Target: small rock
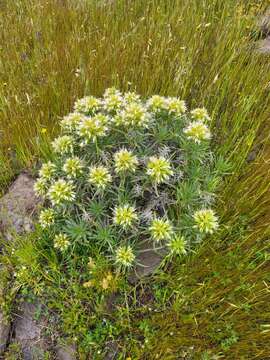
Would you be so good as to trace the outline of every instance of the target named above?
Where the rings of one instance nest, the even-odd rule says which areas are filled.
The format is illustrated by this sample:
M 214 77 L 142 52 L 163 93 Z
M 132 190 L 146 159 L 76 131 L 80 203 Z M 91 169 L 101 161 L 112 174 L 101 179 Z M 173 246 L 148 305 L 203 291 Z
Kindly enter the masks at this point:
M 246 161 L 249 163 L 255 160 L 259 154 L 263 146 L 261 143 L 256 145 L 255 145 L 252 150 L 251 150 L 247 156 Z
M 262 34 L 265 36 L 266 36 L 270 35 L 270 9 L 268 9 L 263 16 L 261 16 L 258 22 L 258 25 Z
M 270 37 L 268 37 L 262 40 L 258 41 L 258 46 L 257 51 L 263 54 L 269 54 L 270 52 Z
M 33 217 L 40 201 L 35 195 L 34 190 L 34 179 L 25 174 L 20 174 L 11 186 L 8 191 L 0 200 L 0 230 L 6 239 L 12 241 L 14 234 L 21 234 L 25 232 L 29 232 L 33 230 Z M 48 349 L 48 345 L 42 332 L 46 326 L 46 322 L 43 316 L 37 321 L 34 317 L 41 312 L 41 304 L 37 303 L 31 303 L 23 302 L 20 307 L 20 310 L 15 319 L 13 324 L 14 332 L 11 342 L 16 343 L 21 347 L 23 354 L 24 360 L 33 360 L 44 359 Z M 9 335 L 10 325 L 4 325 L 3 319 L 0 313 L 0 349 L 4 349 Z
M 105 299 L 105 304 L 104 311 L 105 311 L 110 314 L 114 312 L 114 311 L 117 307 L 117 303 L 119 299 L 119 293 L 110 293 Z
M 58 345 L 56 348 L 56 360 L 76 360 L 76 347 L 73 345 Z
M 143 244 L 140 249 L 137 258 L 138 265 L 135 267 L 134 271 L 130 274 L 128 279 L 131 284 L 135 284 L 137 282 L 141 279 L 154 273 L 157 269 L 168 252 L 164 249 L 158 250 L 153 249 L 153 244 L 149 242 Z
M 48 345 L 43 334 L 43 332 L 46 327 L 46 322 L 44 318 L 42 318 L 37 321 L 35 318 L 37 314 L 41 312 L 41 305 L 37 303 L 33 303 L 23 302 L 20 307 L 20 311 L 16 318 L 14 322 L 14 342 L 18 343 L 21 347 L 24 358 L 24 360 L 41 360 L 45 358 L 45 354 L 48 349 Z
M 39 203 L 40 203 L 40 199 L 37 198 L 34 192 L 34 179 L 29 176 L 25 174 L 20 174 L 14 182 L 10 187 L 8 191 L 0 200 L 0 230 L 8 240 L 12 240 L 12 233 L 21 234 L 24 232 L 30 232 L 33 228 L 33 223 L 32 218 Z
M 3 313 L 0 310 L 0 355 L 2 355 L 4 351 L 5 351 L 9 336 L 10 330 L 10 323 L 4 317 Z
M 111 341 L 106 344 L 106 350 L 107 348 L 106 354 L 104 360 L 116 360 L 119 353 L 119 350 L 118 345 L 116 341 Z
M 98 4 L 99 7 L 105 6 L 104 7 L 111 5 L 113 5 L 114 1 L 115 0 L 102 0 L 104 1 L 100 1 Z

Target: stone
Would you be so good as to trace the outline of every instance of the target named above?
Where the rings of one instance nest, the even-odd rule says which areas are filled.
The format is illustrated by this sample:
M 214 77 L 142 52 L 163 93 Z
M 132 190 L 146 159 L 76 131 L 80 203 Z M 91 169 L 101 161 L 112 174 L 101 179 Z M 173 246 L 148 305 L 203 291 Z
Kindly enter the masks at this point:
M 262 34 L 262 35 L 266 36 L 270 35 L 270 9 L 269 9 L 259 18 L 258 25 L 260 30 Z
M 118 345 L 116 341 L 108 341 L 106 345 L 106 354 L 104 358 L 104 360 L 115 360 L 117 359 L 119 354 L 119 350 Z
M 76 360 L 76 349 L 75 345 L 58 345 L 56 348 L 55 353 L 56 351 L 56 360 Z
M 131 284 L 134 284 L 140 280 L 152 274 L 157 270 L 167 253 L 166 249 L 162 249 L 156 250 L 153 247 L 153 242 L 146 242 L 142 244 L 138 251 L 137 262 L 138 263 L 135 268 L 133 272 L 129 275 L 128 279 Z
M 22 350 L 24 360 L 40 360 L 45 358 L 49 347 L 47 339 L 44 335 L 44 331 L 47 326 L 47 322 L 44 316 L 40 316 L 38 320 L 35 317 L 43 312 L 43 307 L 39 302 L 29 303 L 24 301 L 20 305 L 18 312 L 14 318 L 12 339 L 10 336 L 10 324 L 5 324 L 0 312 L 0 351 L 5 349 L 8 340 L 14 344 L 18 344 Z M 35 194 L 34 189 L 35 180 L 27 174 L 21 173 L 10 187 L 7 192 L 0 200 L 0 231 L 5 239 L 12 241 L 15 235 L 21 234 L 32 231 L 34 227 L 34 216 L 41 201 Z
M 22 350 L 24 360 L 40 360 L 44 359 L 49 347 L 45 339 L 44 332 L 47 326 L 46 319 L 42 316 L 37 322 L 36 315 L 42 313 L 42 305 L 36 302 L 34 303 L 23 302 L 20 306 L 20 310 L 15 319 L 14 324 L 14 338 L 11 340 L 18 344 L 19 344 Z
M 251 150 L 247 156 L 246 161 L 249 163 L 255 161 L 258 156 L 260 152 L 263 147 L 262 143 L 258 143 L 260 144 L 255 145 L 252 150 Z
M 8 191 L 0 200 L 0 231 L 5 239 L 12 240 L 14 234 L 20 234 L 31 231 L 33 227 L 32 216 L 40 201 L 35 195 L 33 187 L 34 185 L 34 180 L 26 174 L 20 174 L 11 186 Z M 0 355 L 5 349 L 9 339 L 11 324 L 5 320 L 2 313 L 0 311 Z M 18 331 L 19 337 L 21 336 L 23 323 L 23 317 L 18 322 Z M 33 337 L 33 332 L 29 334 Z M 31 330 L 27 328 L 26 331 Z
M 118 301 L 120 296 L 119 293 L 115 292 L 114 293 L 108 294 L 106 298 L 105 297 L 104 306 L 104 311 L 108 313 L 109 314 L 111 314 L 116 310 Z
M 98 5 L 100 7 L 106 7 L 114 4 L 116 2 L 113 0 L 103 0 L 99 2 Z
M 6 320 L 2 312 L 0 310 L 0 355 L 2 355 L 6 349 L 7 344 L 9 339 L 10 330 L 11 326 L 10 327 L 10 322 Z
M 14 234 L 21 234 L 25 232 L 30 232 L 33 228 L 33 216 L 41 200 L 35 195 L 34 190 L 34 186 L 35 180 L 28 175 L 23 173 L 24 174 L 19 175 L 10 187 L 8 191 L 0 200 L 0 230 L 6 239 L 11 240 Z
M 262 40 L 258 41 L 258 45 L 257 50 L 259 53 L 265 54 L 269 54 L 270 52 L 270 36 Z

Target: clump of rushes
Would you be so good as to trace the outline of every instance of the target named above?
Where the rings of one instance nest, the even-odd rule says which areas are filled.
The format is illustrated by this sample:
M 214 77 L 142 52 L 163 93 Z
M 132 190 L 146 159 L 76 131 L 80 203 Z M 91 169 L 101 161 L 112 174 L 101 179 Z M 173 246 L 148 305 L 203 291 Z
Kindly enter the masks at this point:
M 152 243 L 154 247 L 167 247 L 172 255 L 183 256 L 201 240 L 216 230 L 218 226 L 218 220 L 211 207 L 215 197 L 209 193 L 210 183 L 216 175 L 214 157 L 209 148 L 209 142 L 211 135 L 207 122 L 210 118 L 205 108 L 194 109 L 189 114 L 185 101 L 176 97 L 167 97 L 155 95 L 144 101 L 136 92 L 121 93 L 117 88 L 106 89 L 103 99 L 87 96 L 76 101 L 73 112 L 64 117 L 61 122 L 61 135 L 53 141 L 54 161 L 46 162 L 41 168 L 35 186 L 36 193 L 45 199 L 46 208 L 41 211 L 39 222 L 41 227 L 51 239 L 55 249 L 69 259 L 68 253 L 75 252 L 79 256 L 97 258 L 97 248 L 105 259 L 117 268 L 128 270 L 136 261 L 136 252 L 145 241 Z M 93 209 L 98 209 L 98 217 Z

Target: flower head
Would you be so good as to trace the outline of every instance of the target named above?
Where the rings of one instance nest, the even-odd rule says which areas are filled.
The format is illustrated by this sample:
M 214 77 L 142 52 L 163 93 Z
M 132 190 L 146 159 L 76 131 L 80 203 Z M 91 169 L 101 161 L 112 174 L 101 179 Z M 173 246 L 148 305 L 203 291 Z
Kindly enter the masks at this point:
M 149 228 L 149 229 L 152 239 L 158 242 L 162 240 L 170 240 L 173 232 L 173 229 L 171 223 L 166 219 L 161 219 L 155 218 L 157 219 L 153 219 Z
M 94 117 L 90 117 L 86 118 L 80 123 L 79 128 L 79 135 L 84 139 L 86 143 L 90 141 L 96 141 L 98 137 L 104 137 L 107 131 L 108 130 L 106 125 L 108 121 L 108 117 L 107 116 L 102 114 L 99 114 Z
M 107 168 L 103 166 L 92 166 L 90 169 L 88 181 L 92 184 L 98 189 L 104 190 L 109 183 L 110 183 L 112 179 L 110 174 Z
M 115 111 L 121 108 L 123 100 L 122 95 L 120 91 L 114 88 L 110 88 L 106 90 L 104 94 L 104 99 L 103 104 L 104 102 L 104 108 L 108 111 Z
M 167 109 L 167 105 L 166 98 L 162 96 L 157 95 L 153 95 L 147 102 L 147 106 L 151 111 L 155 112 L 159 112 Z
M 186 254 L 186 244 L 185 240 L 183 236 L 176 235 L 169 241 L 168 246 L 169 247 L 172 254 L 180 255 L 185 254 Z
M 53 205 L 58 205 L 64 202 L 70 202 L 74 200 L 75 198 L 74 184 L 70 181 L 67 181 L 63 179 L 60 179 L 56 181 L 50 186 L 48 193 L 48 196 Z
M 197 143 L 200 143 L 205 140 L 209 140 L 211 138 L 211 134 L 209 129 L 208 128 L 204 123 L 200 121 L 196 121 L 189 124 L 183 131 L 186 135 L 188 139 L 192 140 Z
M 56 171 L 56 165 L 50 161 L 42 165 L 41 169 L 39 171 L 39 176 L 44 179 L 46 180 L 50 180 L 55 173 Z
M 134 92 L 128 92 L 124 94 L 124 102 L 127 104 L 129 104 L 133 102 L 139 102 L 140 100 L 140 96 Z
M 209 209 L 203 209 L 195 212 L 193 216 L 194 220 L 195 220 L 196 226 L 199 230 L 200 232 L 209 233 L 213 233 L 218 227 L 218 219 L 213 210 Z
M 111 272 L 108 272 L 103 278 L 100 285 L 103 290 L 108 290 L 113 284 L 113 276 Z
M 115 165 L 115 169 L 117 173 L 128 171 L 135 172 L 135 170 L 138 165 L 138 160 L 136 156 L 132 154 L 132 152 L 125 149 L 123 149 L 114 154 Z
M 95 120 L 95 121 L 105 126 L 108 126 L 110 121 L 110 117 L 107 115 L 105 115 L 101 113 L 97 114 L 92 118 Z
M 77 157 L 67 158 L 63 166 L 63 171 L 69 176 L 67 177 L 71 177 L 75 178 L 82 174 L 83 170 L 83 165 L 82 160 Z
M 129 104 L 128 104 L 124 110 L 120 112 L 116 118 L 116 123 L 120 125 L 123 125 L 127 127 L 131 126 L 132 127 L 138 127 L 147 128 L 149 124 L 150 118 L 150 116 L 143 105 L 137 102 L 133 102 Z
M 210 119 L 210 118 L 206 109 L 204 108 L 197 108 L 191 111 L 191 113 L 192 117 L 196 120 L 204 122 L 202 121 L 209 121 Z
M 177 98 L 173 97 L 167 99 L 167 109 L 169 113 L 169 114 L 173 114 L 177 116 L 184 114 L 186 112 L 187 108 L 184 100 L 181 100 Z
M 77 112 L 85 114 L 90 114 L 96 112 L 99 108 L 101 104 L 100 100 L 93 96 L 86 96 L 86 97 L 79 99 L 75 102 L 74 110 Z
M 94 284 L 93 280 L 89 280 L 89 281 L 83 283 L 83 287 L 88 288 L 90 288 L 94 286 Z
M 34 187 L 34 189 L 35 193 L 39 196 L 45 196 L 47 192 L 48 188 L 48 184 L 45 178 L 40 178 L 35 182 Z
M 114 87 L 109 87 L 111 88 L 107 88 L 104 93 L 104 98 L 106 98 L 113 95 L 117 95 L 121 96 L 122 95 L 120 91 L 119 89 L 118 91 L 118 89 Z
M 96 266 L 96 264 L 93 258 L 91 256 L 90 258 L 89 256 L 87 265 L 90 270 L 95 268 Z
M 124 206 L 119 206 L 114 209 L 114 223 L 124 228 L 130 227 L 134 221 L 135 221 L 139 218 L 138 217 L 133 206 L 127 205 L 122 205 Z
M 163 157 L 158 157 L 160 158 L 155 157 L 151 157 L 148 162 L 147 167 L 147 173 L 155 183 L 160 183 L 166 181 L 173 173 L 172 169 L 171 168 L 170 162 Z
M 64 251 L 70 246 L 70 242 L 67 235 L 62 233 L 58 234 L 57 234 L 54 239 L 54 247 L 59 250 Z
M 68 135 L 62 135 L 64 136 L 60 136 L 53 141 L 52 144 L 54 151 L 57 153 L 63 154 L 72 152 L 73 151 L 74 141 L 73 137 Z
M 73 112 L 75 113 L 71 113 L 63 118 L 60 123 L 61 126 L 63 130 L 70 131 L 76 130 L 78 126 L 85 118 L 85 116 L 79 113 Z
M 46 209 L 42 211 L 41 212 L 39 218 L 39 222 L 42 228 L 46 228 L 49 227 L 54 224 L 55 220 L 55 213 L 53 209 Z
M 135 255 L 131 246 L 120 246 L 116 251 L 115 260 L 116 264 L 117 264 L 124 267 L 130 267 L 132 266 L 135 259 Z

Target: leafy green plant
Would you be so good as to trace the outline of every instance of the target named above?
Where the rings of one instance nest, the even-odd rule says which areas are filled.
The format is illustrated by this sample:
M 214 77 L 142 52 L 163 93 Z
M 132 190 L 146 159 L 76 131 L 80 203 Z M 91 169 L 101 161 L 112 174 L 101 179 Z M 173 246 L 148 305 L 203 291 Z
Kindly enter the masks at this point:
M 209 330 L 211 331 L 210 336 L 213 341 L 216 342 L 220 343 L 221 349 L 225 351 L 228 351 L 232 345 L 233 345 L 238 342 L 239 337 L 237 333 L 233 328 L 232 324 L 228 323 L 224 324 L 221 321 L 214 326 Z
M 14 344 L 10 344 L 9 348 L 8 346 L 8 351 L 6 351 L 5 355 L 5 359 L 8 360 L 23 360 L 23 355 L 22 350 L 20 345 L 16 343 L 12 343 Z
M 184 101 L 177 98 L 167 98 L 156 95 L 143 101 L 138 94 L 131 92 L 123 94 L 115 88 L 108 88 L 102 99 L 89 96 L 77 100 L 73 112 L 61 120 L 62 134 L 53 141 L 54 159 L 43 164 L 39 172 L 40 176 L 35 185 L 36 193 L 44 198 L 48 207 L 40 213 L 40 224 L 48 241 L 64 257 L 79 254 L 95 257 L 89 244 L 94 244 L 99 248 L 99 252 L 110 259 L 119 268 L 128 268 L 136 263 L 136 254 L 140 249 L 140 244 L 146 243 L 155 248 L 167 247 L 170 254 L 182 255 L 218 228 L 218 220 L 211 207 L 215 198 L 213 192 L 220 178 L 220 171 L 215 168 L 214 156 L 209 147 L 211 135 L 208 125 L 210 118 L 205 108 L 198 108 L 188 112 Z M 224 165 L 219 158 L 218 164 L 221 169 Z

